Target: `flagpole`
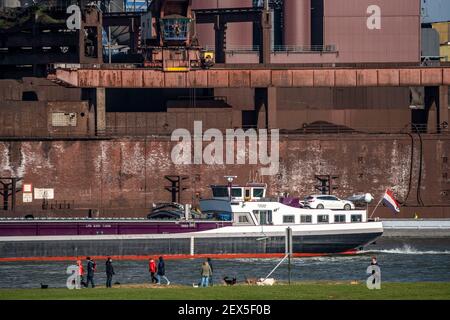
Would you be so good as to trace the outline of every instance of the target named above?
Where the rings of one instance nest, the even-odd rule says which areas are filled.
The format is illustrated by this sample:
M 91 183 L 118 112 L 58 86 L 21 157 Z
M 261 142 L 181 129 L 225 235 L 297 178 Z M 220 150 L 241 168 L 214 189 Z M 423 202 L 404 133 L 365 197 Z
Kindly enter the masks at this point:
M 383 199 L 384 193 L 383 195 L 380 199 L 373 211 L 369 218 L 370 219 L 373 215 L 376 210 L 382 201 Z

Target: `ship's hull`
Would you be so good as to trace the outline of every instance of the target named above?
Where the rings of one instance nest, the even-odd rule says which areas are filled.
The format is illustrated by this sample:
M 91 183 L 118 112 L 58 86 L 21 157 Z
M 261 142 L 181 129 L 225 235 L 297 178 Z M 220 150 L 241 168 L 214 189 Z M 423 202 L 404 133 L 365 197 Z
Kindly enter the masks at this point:
M 217 229 L 197 232 L 172 234 L 115 235 L 28 236 L 0 237 L 0 261 L 12 261 L 16 259 L 58 259 L 88 256 L 145 257 L 156 255 L 185 256 L 194 257 L 208 255 L 218 256 L 261 257 L 281 255 L 285 253 L 286 241 L 284 233 L 287 226 L 245 227 L 234 227 L 230 226 Z M 292 226 L 293 232 L 293 252 L 297 254 L 306 255 L 337 254 L 356 250 L 376 240 L 382 233 L 381 223 L 362 223 L 345 226 L 329 226 L 325 228 L 318 226 L 307 226 L 298 225 Z

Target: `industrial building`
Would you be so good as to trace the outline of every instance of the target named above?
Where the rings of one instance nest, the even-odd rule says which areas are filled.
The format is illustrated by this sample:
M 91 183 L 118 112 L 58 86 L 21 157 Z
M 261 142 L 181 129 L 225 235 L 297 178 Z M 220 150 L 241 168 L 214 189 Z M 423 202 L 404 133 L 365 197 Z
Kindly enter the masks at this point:
M 189 50 L 214 52 L 215 64 L 209 68 L 200 68 L 200 58 L 187 64 L 172 57 L 159 66 L 156 56 L 155 14 L 150 10 L 137 9 L 129 2 L 116 1 L 91 3 L 66 0 L 43 1 L 28 6 L 4 0 L 0 16 L 0 180 L 4 206 L 0 216 L 144 216 L 154 202 L 170 201 L 171 193 L 167 191 L 168 177 L 176 176 L 184 185 L 178 187 L 182 203 L 194 203 L 207 195 L 208 185 L 221 182 L 224 175 L 237 175 L 240 183 L 255 181 L 267 183 L 272 196 L 287 192 L 300 198 L 316 192 L 324 175 L 337 187 L 330 191 L 342 197 L 367 191 L 377 196 L 392 187 L 403 206 L 400 217 L 450 217 L 450 159 L 449 106 L 450 65 L 445 61 L 445 18 L 427 19 L 423 2 L 407 0 L 289 0 L 260 1 L 240 0 L 185 0 L 187 12 L 192 12 L 191 43 L 179 45 L 178 56 Z M 179 166 L 171 162 L 171 133 L 178 128 L 192 129 L 195 120 L 203 122 L 203 129 L 280 129 L 280 170 L 276 176 L 258 175 L 259 165 L 207 165 Z M 68 29 L 67 21 L 72 15 L 65 10 L 73 3 L 80 5 L 80 28 Z M 48 191 L 51 197 L 24 196 L 23 185 Z M 390 211 L 381 208 L 381 215 L 388 216 Z

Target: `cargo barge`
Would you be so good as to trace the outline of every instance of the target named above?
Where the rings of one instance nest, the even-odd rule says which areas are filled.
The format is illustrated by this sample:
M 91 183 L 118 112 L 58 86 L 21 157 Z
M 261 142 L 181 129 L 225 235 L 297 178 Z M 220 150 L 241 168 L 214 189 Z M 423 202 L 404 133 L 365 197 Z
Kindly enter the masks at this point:
M 57 259 L 62 257 L 95 256 L 122 256 L 177 255 L 194 257 L 199 255 L 252 257 L 264 257 L 282 255 L 286 252 L 286 231 L 288 227 L 292 229 L 293 252 L 302 255 L 315 255 L 338 254 L 353 252 L 375 241 L 383 232 L 382 222 L 368 221 L 366 210 L 337 210 L 296 208 L 277 201 L 271 201 L 264 198 L 266 189 L 259 186 L 249 188 L 252 195 L 258 195 L 247 199 L 236 197 L 226 200 L 219 196 L 201 201 L 202 214 L 208 214 L 209 218 L 204 220 L 191 219 L 191 213 L 187 209 L 185 216 L 174 221 L 135 219 L 43 219 L 31 220 L 8 219 L 0 221 L 0 258 L 4 261 L 24 258 L 31 259 Z M 245 187 L 241 187 L 244 195 Z

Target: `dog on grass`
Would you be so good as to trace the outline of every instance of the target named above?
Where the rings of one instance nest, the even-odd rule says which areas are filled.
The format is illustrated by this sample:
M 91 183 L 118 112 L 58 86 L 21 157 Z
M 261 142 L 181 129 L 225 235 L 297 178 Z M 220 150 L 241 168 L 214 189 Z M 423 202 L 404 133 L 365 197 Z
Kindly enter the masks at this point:
M 231 285 L 235 285 L 236 283 L 236 278 L 224 277 L 223 280 L 225 284 L 231 286 Z
M 247 278 L 246 276 L 245 283 L 249 285 L 253 285 L 257 284 L 258 279 L 256 278 Z
M 271 286 L 275 284 L 275 280 L 274 278 L 270 278 L 264 279 L 265 278 L 261 278 L 257 281 L 257 285 L 260 286 Z

